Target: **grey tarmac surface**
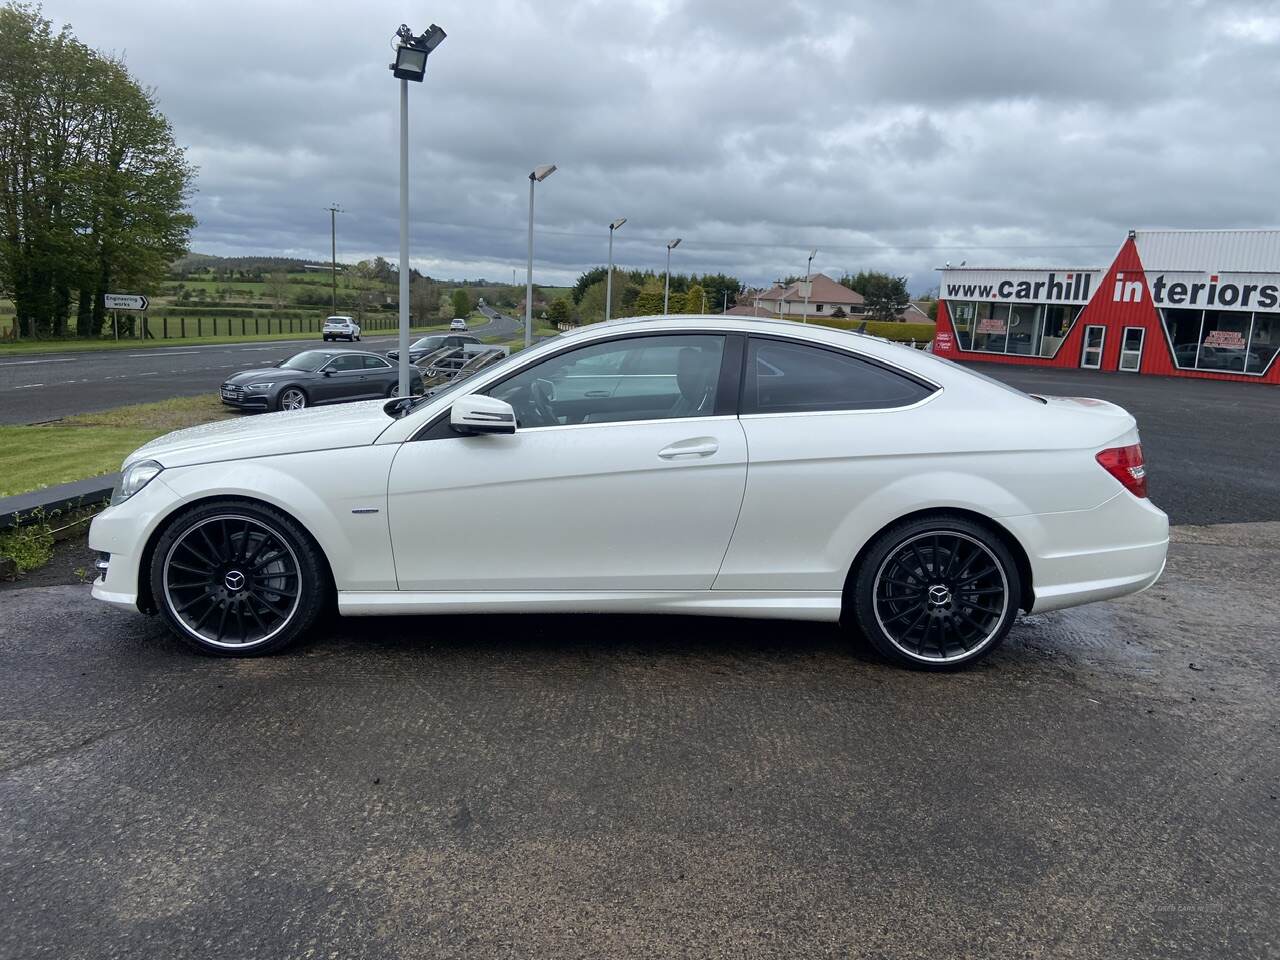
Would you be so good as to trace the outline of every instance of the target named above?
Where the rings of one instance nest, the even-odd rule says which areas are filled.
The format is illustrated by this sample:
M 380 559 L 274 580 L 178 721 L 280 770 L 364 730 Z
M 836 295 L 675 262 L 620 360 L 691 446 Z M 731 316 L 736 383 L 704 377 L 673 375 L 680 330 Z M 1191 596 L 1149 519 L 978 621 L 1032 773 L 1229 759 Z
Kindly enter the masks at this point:
M 344 620 L 285 656 L 243 661 L 197 658 L 176 645 L 159 622 L 96 605 L 83 585 L 6 588 L 0 601 L 0 957 L 814 957 L 1275 957 L 1280 950 L 1279 592 L 1268 589 L 1280 559 L 1280 523 L 1177 528 L 1166 575 L 1152 590 L 1120 601 L 1022 619 L 1004 647 L 976 669 L 946 676 L 897 671 L 850 647 L 834 627 L 677 618 L 499 617 Z
M 271 364 L 308 348 L 345 348 L 383 353 L 398 346 L 397 335 L 378 334 L 364 337 L 359 343 L 336 342 L 324 343 L 319 334 L 294 340 L 250 341 L 232 344 L 153 346 L 130 349 L 88 350 L 43 354 L 0 353 L 0 424 L 24 424 L 113 408 L 119 406 L 216 391 L 223 379 L 236 372 Z M 509 339 L 521 329 L 512 319 L 500 316 L 470 331 L 486 338 Z

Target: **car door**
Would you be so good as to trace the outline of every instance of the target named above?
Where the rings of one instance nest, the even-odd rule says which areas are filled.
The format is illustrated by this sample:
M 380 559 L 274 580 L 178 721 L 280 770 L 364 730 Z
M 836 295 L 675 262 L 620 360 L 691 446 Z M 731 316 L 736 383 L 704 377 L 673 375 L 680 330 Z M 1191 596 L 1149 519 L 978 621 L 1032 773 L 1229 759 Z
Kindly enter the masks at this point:
M 714 589 L 840 591 L 856 548 L 891 518 L 880 514 L 877 496 L 898 484 L 909 483 L 921 460 L 913 456 L 936 442 L 937 425 L 926 406 L 936 386 L 881 361 L 845 350 L 782 338 L 750 337 L 743 379 L 741 422 L 751 454 L 744 503 Z
M 391 364 L 379 357 L 366 354 L 363 358 L 364 374 L 361 383 L 361 395 L 365 398 L 370 399 L 383 397 L 394 383 L 398 382 L 398 372 Z
M 568 349 L 514 373 L 483 391 L 512 404 L 519 422 L 516 434 L 460 437 L 448 428 L 448 412 L 418 440 L 403 444 L 390 471 L 388 503 L 398 580 L 401 590 L 468 591 L 528 591 L 706 590 L 712 586 L 737 518 L 746 480 L 746 443 L 735 413 L 743 337 L 717 334 L 623 336 Z M 567 383 L 572 373 L 610 356 L 608 364 L 620 368 L 633 353 L 659 346 L 669 358 L 667 394 L 637 393 L 626 406 L 614 398 L 554 397 L 555 384 Z
M 337 354 L 321 369 L 322 377 L 316 389 L 319 394 L 321 402 L 341 402 L 355 399 L 359 397 L 364 386 L 363 379 L 365 373 L 362 355 L 354 353 Z

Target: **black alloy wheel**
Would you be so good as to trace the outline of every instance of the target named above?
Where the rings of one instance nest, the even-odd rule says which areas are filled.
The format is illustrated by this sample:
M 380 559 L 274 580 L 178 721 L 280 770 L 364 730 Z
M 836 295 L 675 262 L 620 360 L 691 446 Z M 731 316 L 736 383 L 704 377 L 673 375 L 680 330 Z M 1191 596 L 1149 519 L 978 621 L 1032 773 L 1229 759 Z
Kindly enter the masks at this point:
M 929 669 L 949 669 L 973 662 L 993 650 L 1005 638 L 1017 615 L 1021 586 L 1016 563 L 1002 540 L 976 523 L 960 518 L 937 520 L 923 518 L 886 531 L 870 549 L 857 578 L 854 601 L 859 622 L 875 648 L 896 663 Z
M 314 620 L 328 594 L 328 580 L 316 548 L 291 519 L 259 504 L 237 502 L 200 507 L 177 519 L 161 537 L 152 560 L 152 589 L 158 605 L 179 639 L 204 652 L 232 656 L 260 654 L 280 649 L 304 631 Z

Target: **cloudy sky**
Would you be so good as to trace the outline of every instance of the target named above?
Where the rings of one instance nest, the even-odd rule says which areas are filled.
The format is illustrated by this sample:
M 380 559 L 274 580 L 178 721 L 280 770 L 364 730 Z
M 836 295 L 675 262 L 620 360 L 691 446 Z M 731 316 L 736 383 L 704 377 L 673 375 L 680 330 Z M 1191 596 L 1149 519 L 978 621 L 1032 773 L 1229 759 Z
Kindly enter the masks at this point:
M 683 236 L 672 269 L 730 272 L 753 284 L 803 272 L 809 248 L 819 248 L 813 269 L 833 274 L 865 267 L 910 275 L 913 293 L 933 286 L 941 263 L 1090 265 L 1107 263 L 1129 227 L 1276 227 L 1280 219 L 1280 3 L 943 0 L 652 0 L 447 0 L 433 4 L 369 2 L 46 0 L 45 14 L 98 48 L 124 53 L 135 77 L 152 87 L 199 171 L 193 250 L 223 254 L 256 253 L 328 258 L 328 204 L 339 201 L 339 258 L 398 255 L 397 85 L 387 69 L 392 33 L 403 20 L 419 32 L 434 20 L 448 32 L 421 85 L 411 85 L 411 246 L 414 265 L 436 277 L 524 278 L 528 171 L 552 161 L 561 169 L 538 188 L 536 279 L 564 283 L 605 259 L 609 220 L 626 216 L 614 253 L 618 264 L 662 269 L 666 240 Z

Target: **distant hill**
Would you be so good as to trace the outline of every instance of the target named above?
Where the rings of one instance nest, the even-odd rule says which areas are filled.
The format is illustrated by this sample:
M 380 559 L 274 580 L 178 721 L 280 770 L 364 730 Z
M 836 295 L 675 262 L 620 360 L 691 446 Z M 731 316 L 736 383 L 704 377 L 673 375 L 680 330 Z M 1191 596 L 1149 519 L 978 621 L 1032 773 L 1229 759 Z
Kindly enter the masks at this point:
M 255 256 L 226 257 L 197 253 L 191 253 L 171 263 L 171 273 L 180 276 L 210 270 L 233 270 L 254 273 L 269 273 L 274 271 L 301 272 L 306 264 L 321 262 L 287 257 Z

